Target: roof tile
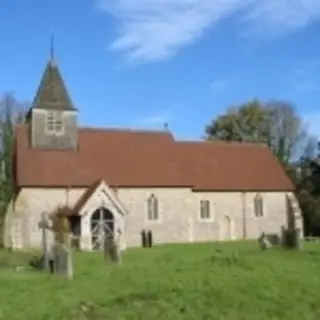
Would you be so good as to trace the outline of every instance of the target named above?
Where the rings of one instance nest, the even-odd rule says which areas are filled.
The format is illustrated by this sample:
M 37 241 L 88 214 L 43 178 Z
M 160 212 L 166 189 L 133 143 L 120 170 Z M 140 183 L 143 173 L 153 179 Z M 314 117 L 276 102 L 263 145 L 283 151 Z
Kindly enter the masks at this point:
M 221 191 L 244 190 L 276 191 L 285 190 L 294 190 L 293 185 L 278 161 L 267 147 L 262 145 L 218 142 L 176 142 L 170 132 L 159 132 L 109 129 L 107 130 L 83 128 L 79 128 L 79 151 L 57 151 L 30 149 L 28 141 L 28 125 L 19 125 L 16 130 L 16 182 L 18 186 L 49 187 L 67 186 L 80 187 L 88 187 L 98 180 L 102 179 L 112 187 L 189 187 L 195 190 L 217 190 Z

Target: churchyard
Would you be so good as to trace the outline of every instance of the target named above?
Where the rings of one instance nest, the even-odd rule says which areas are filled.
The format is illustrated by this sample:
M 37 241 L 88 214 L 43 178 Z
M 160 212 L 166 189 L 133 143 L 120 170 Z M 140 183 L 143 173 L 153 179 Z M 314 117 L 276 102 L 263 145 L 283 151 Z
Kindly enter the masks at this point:
M 127 249 L 122 255 L 122 261 L 120 265 L 106 260 L 102 252 L 72 252 L 73 262 L 73 279 L 60 275 L 54 275 L 28 266 L 29 259 L 38 252 L 16 252 L 0 251 L 0 319 L 22 319 L 71 320 L 88 319 L 92 320 L 125 319 L 227 319 L 233 320 L 250 319 L 298 319 L 302 317 L 309 320 L 320 318 L 320 273 L 320 244 L 316 242 L 303 242 L 303 250 L 286 250 L 275 247 L 262 251 L 255 242 L 231 242 L 223 243 L 189 244 L 156 246 L 152 248 Z

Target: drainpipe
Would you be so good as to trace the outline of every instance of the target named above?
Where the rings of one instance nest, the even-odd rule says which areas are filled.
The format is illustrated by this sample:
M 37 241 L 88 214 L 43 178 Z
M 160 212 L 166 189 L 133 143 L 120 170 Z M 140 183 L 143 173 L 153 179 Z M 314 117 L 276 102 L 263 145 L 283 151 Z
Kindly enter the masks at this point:
M 66 204 L 69 208 L 70 200 L 70 189 L 71 189 L 69 185 L 66 187 Z
M 244 192 L 242 192 L 242 217 L 243 239 L 246 239 L 247 237 L 247 218 L 247 214 L 246 209 L 247 211 L 246 204 L 246 193 Z

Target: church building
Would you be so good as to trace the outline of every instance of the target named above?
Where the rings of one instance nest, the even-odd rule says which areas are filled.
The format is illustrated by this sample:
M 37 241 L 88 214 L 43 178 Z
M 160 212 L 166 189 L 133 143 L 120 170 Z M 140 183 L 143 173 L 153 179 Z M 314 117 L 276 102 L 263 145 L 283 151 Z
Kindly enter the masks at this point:
M 94 250 L 101 247 L 100 231 L 111 230 L 123 248 L 140 246 L 142 231 L 151 231 L 154 244 L 255 239 L 263 232 L 280 236 L 281 229 L 293 221 L 297 228 L 302 226 L 301 213 L 293 193 L 294 187 L 277 159 L 265 145 L 247 143 L 192 141 L 178 141 L 168 129 L 157 131 L 106 128 L 102 129 L 79 127 L 77 121 L 78 111 L 72 102 L 58 67 L 54 60 L 50 60 L 46 67 L 31 107 L 27 115 L 26 124 L 16 126 L 15 134 L 14 167 L 15 195 L 8 209 L 5 224 L 5 246 L 16 248 L 35 248 L 41 246 L 41 232 L 39 223 L 43 214 L 48 216 L 60 206 L 67 206 L 71 209 L 69 219 L 73 233 L 79 236 L 79 247 L 83 250 Z

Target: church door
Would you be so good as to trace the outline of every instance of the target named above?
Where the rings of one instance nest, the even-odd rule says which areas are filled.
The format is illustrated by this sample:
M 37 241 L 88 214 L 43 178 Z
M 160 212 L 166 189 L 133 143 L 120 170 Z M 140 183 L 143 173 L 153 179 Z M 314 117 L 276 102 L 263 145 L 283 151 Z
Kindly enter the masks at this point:
M 106 236 L 114 237 L 114 216 L 112 212 L 108 209 L 103 207 L 101 207 L 94 211 L 94 212 L 91 217 L 91 232 L 92 246 L 92 250 L 102 250 L 103 248 L 103 243 Z

